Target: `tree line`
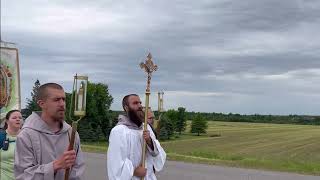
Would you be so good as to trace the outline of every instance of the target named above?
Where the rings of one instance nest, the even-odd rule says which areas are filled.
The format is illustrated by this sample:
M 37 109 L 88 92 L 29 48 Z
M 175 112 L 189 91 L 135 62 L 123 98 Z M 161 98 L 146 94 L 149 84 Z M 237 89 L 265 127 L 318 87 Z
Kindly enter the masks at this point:
M 183 106 L 176 109 L 178 110 L 172 109 L 162 113 L 161 118 L 158 138 L 162 140 L 169 140 L 173 138 L 177 138 L 184 133 L 191 133 L 198 135 L 205 134 L 208 127 L 208 121 L 246 122 L 259 123 L 297 124 L 314 125 L 320 125 L 320 116 L 309 116 L 289 115 L 285 116 L 275 115 L 262 115 L 256 114 L 252 115 L 228 114 L 218 113 L 188 112 Z M 116 125 L 119 114 L 124 114 L 124 111 L 112 111 L 110 108 L 113 101 L 113 98 L 109 92 L 108 84 L 88 82 L 87 103 L 86 115 L 84 119 L 82 119 L 78 126 L 78 133 L 83 141 L 107 141 L 112 128 Z M 21 111 L 25 119 L 29 115 L 34 111 L 41 111 L 36 102 L 37 91 L 41 84 L 38 79 L 34 84 L 31 94 L 31 98 L 27 100 L 26 108 Z M 71 122 L 74 117 L 69 118 L 69 109 L 71 101 L 71 94 L 66 92 L 66 121 L 71 124 Z M 155 116 L 159 118 L 159 112 L 155 111 Z M 186 132 L 189 120 L 190 122 L 190 126 Z
M 230 113 L 226 114 L 222 113 L 217 113 L 214 112 L 210 113 L 200 113 L 203 118 L 209 121 L 216 121 L 237 122 L 242 122 L 263 123 L 284 124 L 291 124 L 310 125 L 320 125 L 320 116 L 297 115 L 263 115 L 259 114 L 247 115 L 236 114 Z M 186 112 L 187 119 L 193 119 L 198 113 L 199 112 Z
M 78 132 L 80 136 L 83 141 L 103 141 L 108 140 L 108 138 L 112 128 L 117 124 L 117 120 L 119 115 L 125 113 L 122 111 L 112 111 L 110 108 L 113 101 L 113 98 L 109 92 L 108 84 L 88 82 L 87 94 L 86 115 L 80 122 L 78 126 Z M 162 114 L 162 117 L 160 123 L 160 127 L 159 138 L 162 140 L 170 139 L 174 136 L 179 136 L 185 131 L 187 126 L 186 109 L 180 106 L 177 110 L 172 109 Z M 27 98 L 26 108 L 21 111 L 25 119 L 27 117 L 34 111 L 40 111 L 40 109 L 36 102 L 36 98 L 38 90 L 41 85 L 40 81 L 38 79 L 34 84 L 31 94 L 31 99 Z M 198 135 L 205 133 L 206 123 L 200 123 L 206 121 L 202 118 L 198 118 L 198 121 L 195 121 L 190 132 L 194 133 Z M 69 112 L 71 101 L 71 93 L 66 93 L 66 121 L 71 125 L 72 119 L 75 120 L 75 117 L 69 117 Z M 160 114 L 156 111 L 155 114 L 157 116 Z M 200 125 L 205 124 L 202 126 Z

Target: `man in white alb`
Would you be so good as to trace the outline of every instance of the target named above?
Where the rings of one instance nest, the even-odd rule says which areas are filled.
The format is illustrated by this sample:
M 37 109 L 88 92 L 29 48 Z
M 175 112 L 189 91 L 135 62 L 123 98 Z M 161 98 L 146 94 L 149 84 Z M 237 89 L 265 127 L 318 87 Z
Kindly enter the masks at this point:
M 152 131 L 150 126 L 148 124 L 148 130 L 143 131 L 143 113 L 140 99 L 138 95 L 134 94 L 131 94 L 124 97 L 122 103 L 124 109 L 127 115 L 120 115 L 118 119 L 118 123 L 112 130 L 109 139 L 109 145 L 107 155 L 107 168 L 109 180 L 132 180 L 139 179 L 144 176 L 146 180 L 156 180 L 154 169 L 157 172 L 162 170 L 166 159 L 166 154 Z M 146 140 L 147 144 L 145 169 L 141 166 L 142 150 L 142 144 L 144 139 Z

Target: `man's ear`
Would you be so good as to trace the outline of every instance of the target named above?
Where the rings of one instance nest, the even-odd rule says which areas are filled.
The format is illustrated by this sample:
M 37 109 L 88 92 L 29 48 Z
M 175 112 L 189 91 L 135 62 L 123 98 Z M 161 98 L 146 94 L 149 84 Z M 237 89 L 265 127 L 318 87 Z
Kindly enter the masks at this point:
M 43 108 L 44 104 L 44 101 L 42 100 L 38 100 L 37 103 L 40 108 Z
M 129 109 L 127 105 L 124 106 L 126 112 L 128 112 Z

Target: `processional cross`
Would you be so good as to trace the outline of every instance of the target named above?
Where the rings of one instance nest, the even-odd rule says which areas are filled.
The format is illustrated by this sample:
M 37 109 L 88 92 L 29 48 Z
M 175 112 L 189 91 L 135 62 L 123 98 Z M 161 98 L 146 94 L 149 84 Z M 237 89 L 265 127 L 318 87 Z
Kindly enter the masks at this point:
M 147 73 L 147 85 L 145 95 L 146 95 L 145 104 L 145 108 L 144 125 L 144 131 L 147 130 L 147 119 L 149 107 L 150 86 L 151 82 L 152 72 L 157 71 L 158 67 L 157 65 L 153 63 L 151 53 L 149 53 L 146 60 L 145 59 L 145 63 L 140 63 L 140 67 Z M 146 148 L 146 142 L 144 139 L 143 143 L 142 152 L 142 167 L 145 167 Z M 144 180 L 144 177 L 142 177 L 141 180 Z

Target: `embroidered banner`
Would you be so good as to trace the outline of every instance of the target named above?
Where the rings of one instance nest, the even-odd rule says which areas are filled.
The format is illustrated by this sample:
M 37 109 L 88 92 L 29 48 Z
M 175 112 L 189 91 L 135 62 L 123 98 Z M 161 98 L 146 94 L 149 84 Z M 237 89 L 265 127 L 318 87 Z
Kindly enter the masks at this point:
M 1 122 L 5 117 L 5 114 L 9 111 L 13 109 L 21 109 L 20 86 L 20 82 L 19 61 L 18 50 L 14 44 L 9 43 L 1 42 L 0 51 L 0 67 L 1 65 L 0 72 L 0 109 L 1 111 L 0 118 Z

